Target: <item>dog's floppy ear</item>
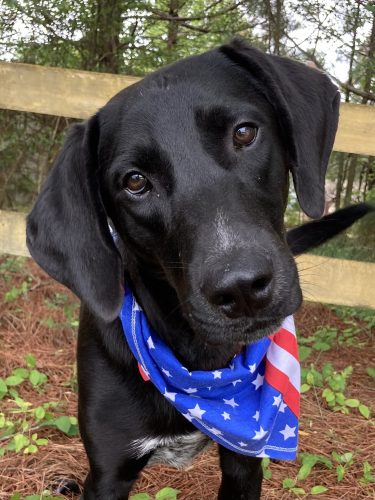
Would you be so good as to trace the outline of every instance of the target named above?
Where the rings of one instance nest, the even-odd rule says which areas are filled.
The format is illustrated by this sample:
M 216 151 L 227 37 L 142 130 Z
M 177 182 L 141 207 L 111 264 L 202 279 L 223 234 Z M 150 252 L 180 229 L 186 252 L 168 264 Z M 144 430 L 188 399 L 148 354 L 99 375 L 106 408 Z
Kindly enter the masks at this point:
M 98 178 L 98 169 L 97 154 L 99 139 L 99 119 L 96 115 L 87 122 L 74 126 L 27 220 L 27 245 L 32 256 L 41 267 L 56 280 L 67 286 L 97 315 L 107 321 L 113 320 L 118 314 L 122 299 L 121 273 L 122 269 L 121 259 L 113 242 L 108 228 L 107 217 L 101 199 Z
M 287 149 L 289 155 L 288 159 L 299 203 L 306 214 L 314 218 L 321 216 L 324 209 L 324 179 L 337 128 L 340 97 L 337 87 L 322 72 L 290 59 L 267 55 L 239 40 L 235 40 L 229 44 L 222 46 L 219 50 L 232 61 L 247 70 L 257 88 L 266 98 L 275 110 Z

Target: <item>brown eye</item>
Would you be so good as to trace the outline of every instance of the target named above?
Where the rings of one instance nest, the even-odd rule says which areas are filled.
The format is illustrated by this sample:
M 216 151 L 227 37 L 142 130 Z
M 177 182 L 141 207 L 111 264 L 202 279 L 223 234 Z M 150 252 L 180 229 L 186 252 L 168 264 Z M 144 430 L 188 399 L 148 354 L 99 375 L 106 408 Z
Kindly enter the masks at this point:
M 238 147 L 247 146 L 251 144 L 255 139 L 257 135 L 257 128 L 251 124 L 245 123 L 235 128 L 233 136 L 233 141 L 235 146 Z
M 130 194 L 140 195 L 145 193 L 151 189 L 151 185 L 147 179 L 147 178 L 138 172 L 131 172 L 125 179 L 124 187 Z

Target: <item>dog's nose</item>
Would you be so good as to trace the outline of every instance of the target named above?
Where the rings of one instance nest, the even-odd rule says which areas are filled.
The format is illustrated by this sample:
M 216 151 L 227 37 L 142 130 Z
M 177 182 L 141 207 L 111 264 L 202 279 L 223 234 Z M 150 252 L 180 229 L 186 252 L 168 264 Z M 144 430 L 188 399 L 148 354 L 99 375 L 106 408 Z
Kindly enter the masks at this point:
M 216 272 L 210 275 L 203 286 L 203 290 L 209 302 L 227 316 L 231 318 L 254 315 L 256 312 L 265 307 L 271 302 L 273 287 L 273 268 L 272 263 L 265 257 L 258 256 L 255 260 L 251 258 L 251 263 L 244 269 L 234 268 L 232 271 L 230 265 L 226 267 L 223 271 Z

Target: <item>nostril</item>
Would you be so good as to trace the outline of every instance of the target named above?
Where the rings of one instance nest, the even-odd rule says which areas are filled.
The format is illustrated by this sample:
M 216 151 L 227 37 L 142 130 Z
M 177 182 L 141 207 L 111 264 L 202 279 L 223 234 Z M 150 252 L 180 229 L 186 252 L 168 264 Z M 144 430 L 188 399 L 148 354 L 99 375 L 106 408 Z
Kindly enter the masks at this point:
M 270 283 L 272 279 L 272 275 L 265 275 L 256 279 L 252 282 L 251 287 L 254 292 L 261 292 L 267 288 L 267 287 Z
M 233 297 L 233 295 L 225 293 L 221 293 L 216 295 L 212 298 L 212 303 L 218 306 L 222 306 L 231 305 L 235 303 L 235 297 Z

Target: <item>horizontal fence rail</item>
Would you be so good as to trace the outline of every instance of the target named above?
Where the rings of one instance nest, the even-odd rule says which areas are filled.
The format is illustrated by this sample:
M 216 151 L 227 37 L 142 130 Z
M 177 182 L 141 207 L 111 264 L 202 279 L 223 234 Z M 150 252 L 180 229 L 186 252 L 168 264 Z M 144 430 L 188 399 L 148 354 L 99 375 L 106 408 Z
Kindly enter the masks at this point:
M 140 78 L 130 76 L 99 73 L 18 63 L 0 62 L 0 108 L 75 118 L 86 119 L 100 108 L 114 95 L 121 90 L 137 82 Z M 375 155 L 375 107 L 371 106 L 341 103 L 339 127 L 334 146 L 334 150 L 344 152 L 368 155 Z
M 375 307 L 375 287 L 371 285 L 375 284 L 375 264 L 362 262 L 337 259 L 305 254 L 297 258 L 297 263 L 301 280 L 302 289 L 305 299 L 310 301 L 341 305 Z M 0 254 L 4 253 L 22 256 L 30 256 L 25 243 L 25 213 L 0 211 Z

